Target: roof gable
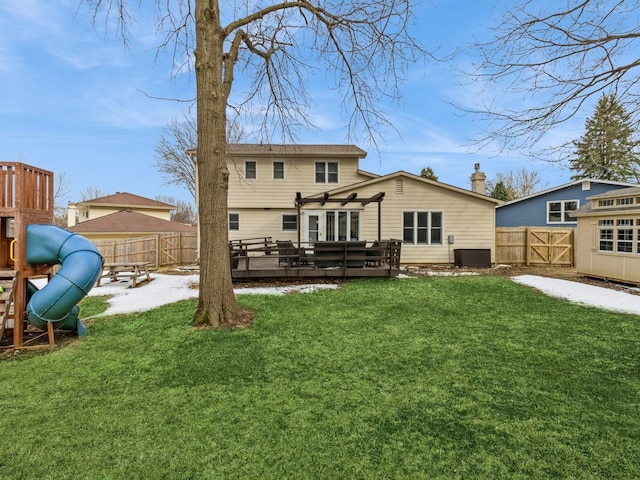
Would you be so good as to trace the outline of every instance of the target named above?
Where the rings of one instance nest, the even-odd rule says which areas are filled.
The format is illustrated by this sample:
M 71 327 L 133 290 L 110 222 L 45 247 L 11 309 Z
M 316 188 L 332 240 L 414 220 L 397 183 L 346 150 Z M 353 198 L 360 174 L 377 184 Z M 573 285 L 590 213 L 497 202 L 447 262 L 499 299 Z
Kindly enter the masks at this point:
M 115 206 L 130 207 L 134 208 L 138 207 L 162 209 L 175 209 L 175 206 L 167 203 L 133 194 L 126 192 L 119 192 L 115 194 L 101 197 L 80 202 L 76 205 L 91 205 L 96 206 L 101 205 L 113 207 Z
M 590 178 L 583 178 L 571 182 L 537 192 L 525 197 L 520 198 L 505 202 L 496 208 L 499 208 L 511 205 L 555 192 L 573 187 L 582 184 L 583 182 L 587 182 L 606 185 L 629 187 L 635 186 L 629 183 L 616 181 Z
M 495 204 L 501 203 L 501 201 L 488 196 L 476 193 L 472 191 L 428 179 L 403 171 L 399 171 L 392 173 L 361 182 L 338 188 L 328 191 L 330 195 L 338 194 L 351 191 L 355 189 L 390 181 L 394 179 L 406 178 L 428 185 L 486 201 Z M 315 195 L 320 197 L 323 193 Z

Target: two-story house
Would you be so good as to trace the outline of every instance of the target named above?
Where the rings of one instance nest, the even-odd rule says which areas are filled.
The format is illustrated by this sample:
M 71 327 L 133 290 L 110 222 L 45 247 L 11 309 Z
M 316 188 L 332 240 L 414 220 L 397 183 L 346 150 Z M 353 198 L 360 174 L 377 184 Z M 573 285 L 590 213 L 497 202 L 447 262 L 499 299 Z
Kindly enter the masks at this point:
M 167 233 L 196 233 L 196 227 L 170 221 L 171 213 L 176 207 L 167 203 L 125 192 L 119 192 L 115 194 L 96 198 L 68 205 L 67 213 L 68 229 L 73 232 L 81 234 L 93 241 L 117 240 L 127 238 L 143 237 L 156 234 Z
M 229 144 L 227 161 L 230 172 L 228 204 L 229 240 L 268 237 L 277 240 L 312 242 L 320 240 L 354 240 L 399 239 L 403 241 L 401 262 L 406 263 L 452 263 L 454 249 L 485 249 L 490 251 L 493 259 L 495 206 L 500 202 L 484 195 L 484 176 L 477 168 L 472 178 L 477 184 L 473 191 L 426 179 L 403 171 L 381 176 L 361 170 L 358 163 L 366 156 L 366 152 L 354 145 L 297 145 Z

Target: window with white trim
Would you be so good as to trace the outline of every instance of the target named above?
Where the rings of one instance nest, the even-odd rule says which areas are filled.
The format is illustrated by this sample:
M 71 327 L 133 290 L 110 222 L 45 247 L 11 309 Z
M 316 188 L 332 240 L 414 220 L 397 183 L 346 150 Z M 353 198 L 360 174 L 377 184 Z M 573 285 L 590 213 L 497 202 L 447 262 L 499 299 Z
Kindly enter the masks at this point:
M 276 180 L 283 180 L 284 178 L 284 162 L 280 161 L 274 161 L 273 164 L 273 179 Z
M 598 206 L 600 207 L 604 207 L 613 206 L 614 204 L 614 200 L 612 199 L 603 199 L 598 201 Z
M 415 245 L 442 245 L 443 233 L 443 212 L 423 211 L 405 211 L 403 214 L 403 243 Z
M 282 231 L 297 231 L 298 225 L 298 218 L 297 214 L 282 214 Z
M 228 214 L 229 224 L 229 230 L 232 231 L 239 231 L 239 213 L 230 213 Z
M 633 205 L 634 203 L 634 197 L 624 197 L 616 199 L 616 204 L 620 206 L 623 205 Z
M 249 180 L 258 178 L 257 177 L 257 162 L 255 161 L 245 161 L 245 179 Z
M 315 162 L 315 183 L 338 183 L 338 162 Z
M 616 252 L 621 253 L 633 253 L 633 219 L 618 219 L 616 222 Z
M 576 223 L 576 219 L 570 217 L 569 214 L 579 208 L 579 200 L 564 200 L 562 201 L 551 201 L 547 202 L 547 223 Z
M 329 241 L 354 241 L 359 240 L 360 232 L 360 211 L 325 211 L 325 238 Z
M 602 219 L 598 221 L 599 239 L 598 250 L 605 252 L 613 252 L 614 238 L 614 223 L 613 219 Z

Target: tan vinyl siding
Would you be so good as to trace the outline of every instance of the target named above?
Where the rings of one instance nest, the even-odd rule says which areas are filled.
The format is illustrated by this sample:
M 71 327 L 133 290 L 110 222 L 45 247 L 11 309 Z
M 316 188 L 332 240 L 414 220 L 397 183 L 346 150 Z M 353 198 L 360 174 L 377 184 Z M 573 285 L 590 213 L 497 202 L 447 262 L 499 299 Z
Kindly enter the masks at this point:
M 260 209 L 230 209 L 229 213 L 239 213 L 239 225 L 240 229 L 236 231 L 229 231 L 229 240 L 237 240 L 251 238 L 271 237 L 272 241 L 279 240 L 288 240 L 297 241 L 297 231 L 282 231 L 282 216 L 284 213 L 296 215 L 297 213 L 295 209 L 278 209 L 272 208 L 268 210 Z
M 403 211 L 426 211 L 443 212 L 442 245 L 413 245 L 403 244 L 401 263 L 444 263 L 453 262 L 453 250 L 457 248 L 465 249 L 491 249 L 492 262 L 494 258 L 494 247 L 495 203 L 469 195 L 404 177 L 402 192 L 397 194 L 397 178 L 375 183 L 357 190 L 359 198 L 371 197 L 380 192 L 385 192 L 385 197 L 381 204 L 381 239 L 403 239 Z M 361 218 L 361 240 L 373 241 L 378 237 L 378 205 L 370 202 L 366 207 Z M 305 210 L 335 209 L 350 210 L 361 208 L 359 204 L 356 203 L 341 207 L 320 208 L 318 203 L 305 205 Z M 449 247 L 447 240 L 447 235 L 454 235 L 454 244 Z M 306 225 L 301 225 L 304 233 Z
M 230 176 L 229 181 L 230 187 L 228 201 L 229 209 L 248 208 L 256 207 L 256 203 L 268 201 L 270 208 L 291 208 L 294 204 L 296 192 L 300 192 L 304 196 L 308 196 L 369 179 L 369 177 L 358 173 L 358 159 L 354 158 L 343 159 L 339 158 L 317 158 L 300 160 L 274 157 L 270 158 L 248 158 L 237 158 L 229 163 Z M 339 162 L 339 183 L 315 183 L 315 163 L 320 161 L 327 162 Z M 257 165 L 257 178 L 253 180 L 244 179 L 244 172 L 245 160 L 255 161 Z M 273 179 L 273 161 L 284 161 L 284 179 Z

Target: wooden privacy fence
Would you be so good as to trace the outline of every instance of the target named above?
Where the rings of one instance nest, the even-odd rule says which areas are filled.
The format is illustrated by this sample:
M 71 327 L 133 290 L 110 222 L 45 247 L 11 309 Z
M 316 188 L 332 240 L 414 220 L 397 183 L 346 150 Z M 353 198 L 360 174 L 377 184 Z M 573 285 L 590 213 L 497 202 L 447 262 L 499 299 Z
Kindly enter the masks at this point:
M 98 241 L 94 243 L 104 258 L 105 263 L 112 263 L 149 262 L 152 269 L 164 266 L 192 264 L 198 260 L 197 253 L 197 233 L 176 233 L 174 234 L 161 234 L 145 237 L 106 241 Z
M 496 234 L 495 262 L 499 264 L 550 265 L 561 265 L 570 266 L 574 265 L 575 229 L 571 228 L 549 227 L 497 227 Z

